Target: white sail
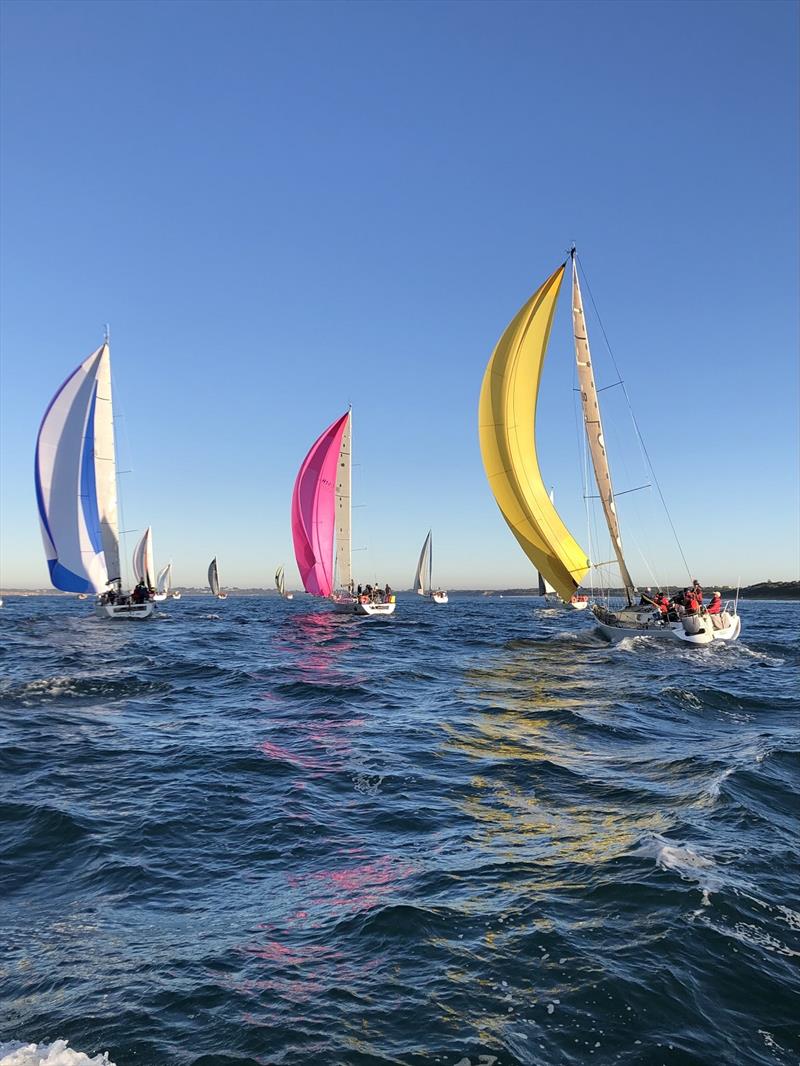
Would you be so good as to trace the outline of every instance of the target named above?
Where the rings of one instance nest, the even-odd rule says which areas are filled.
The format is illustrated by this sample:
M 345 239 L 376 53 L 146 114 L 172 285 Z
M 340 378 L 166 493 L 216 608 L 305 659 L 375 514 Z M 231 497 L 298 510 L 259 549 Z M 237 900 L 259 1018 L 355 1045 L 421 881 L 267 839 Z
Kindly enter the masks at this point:
M 284 567 L 280 566 L 276 571 L 275 576 L 275 581 L 276 587 L 282 597 L 285 595 L 285 584 Z
M 351 435 L 352 415 L 350 412 L 342 435 L 335 490 L 335 521 L 336 536 L 335 565 L 336 584 L 343 589 L 350 588 L 352 581 L 351 492 L 352 467 L 351 444 Z
M 44 546 L 53 586 L 64 591 L 83 593 L 104 591 L 109 581 L 119 582 L 120 572 L 119 564 L 115 461 L 110 376 L 110 352 L 105 342 L 75 370 L 57 392 L 43 417 L 37 440 L 35 462 L 36 493 Z
M 136 582 L 144 582 L 147 587 L 151 589 L 156 586 L 152 536 L 152 528 L 148 526 L 135 548 L 133 553 L 132 566 Z
M 171 585 L 171 578 L 172 564 L 170 561 L 159 573 L 157 577 L 156 589 L 159 594 L 165 594 L 169 593 Z
M 432 532 L 429 530 L 422 547 L 414 580 L 414 588 L 419 595 L 429 595 L 432 589 Z
M 599 405 L 591 360 L 587 330 L 574 252 L 572 251 L 573 319 L 575 350 L 584 421 L 596 483 L 628 601 L 631 602 L 635 588 L 624 559 L 621 537 L 604 438 Z
M 208 571 L 208 582 L 213 595 L 218 596 L 220 592 L 220 586 L 218 574 L 218 570 L 216 556 L 210 563 Z

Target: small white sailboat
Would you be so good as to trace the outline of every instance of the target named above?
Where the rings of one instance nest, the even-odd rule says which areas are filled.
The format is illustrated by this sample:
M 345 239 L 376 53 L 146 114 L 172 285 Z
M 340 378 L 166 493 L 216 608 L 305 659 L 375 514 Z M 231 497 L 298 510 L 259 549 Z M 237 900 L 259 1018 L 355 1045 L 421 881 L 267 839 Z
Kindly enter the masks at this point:
M 275 581 L 276 587 L 280 595 L 284 599 L 289 600 L 293 600 L 293 593 L 287 593 L 285 586 L 285 573 L 284 568 L 281 564 L 276 571 L 275 576 Z
M 566 268 L 566 261 L 550 276 L 519 311 L 500 338 L 487 367 L 482 386 L 479 411 L 480 444 L 485 471 L 496 500 L 511 530 L 539 572 L 541 581 L 549 582 L 562 601 L 583 610 L 575 601 L 578 587 L 592 564 L 565 527 L 544 487 L 535 450 L 536 407 L 540 378 L 559 291 Z M 602 634 L 612 641 L 643 635 L 692 644 L 738 639 L 741 627 L 735 606 L 716 618 L 701 612 L 670 621 L 659 609 L 634 604 L 636 589 L 625 560 L 590 353 L 574 247 L 571 252 L 573 334 L 585 433 L 598 494 L 624 588 L 627 606 L 616 611 L 595 603 L 591 608 Z
M 171 598 L 174 600 L 180 600 L 181 598 L 181 593 L 180 591 L 176 589 L 171 592 Z
M 122 596 L 117 505 L 117 476 L 110 366 L 110 351 L 107 336 L 102 345 L 78 366 L 59 389 L 45 412 L 37 438 L 35 460 L 35 486 L 42 536 L 52 584 L 61 591 L 97 595 L 96 614 L 101 618 L 139 620 L 149 618 L 155 609 L 152 602 L 135 603 Z
M 432 531 L 429 530 L 422 547 L 414 580 L 414 587 L 418 595 L 430 598 L 432 602 L 441 605 L 449 603 L 447 591 L 433 588 L 432 575 Z
M 208 582 L 211 592 L 217 599 L 222 600 L 227 599 L 227 593 L 223 592 L 220 585 L 217 561 L 215 556 L 209 565 L 208 574 Z
M 311 594 L 329 599 L 337 612 L 369 616 L 392 615 L 395 610 L 395 595 L 368 587 L 357 595 L 352 575 L 351 493 L 352 460 L 351 451 L 351 410 L 347 411 L 321 434 L 307 454 L 297 475 L 292 498 L 292 533 L 296 559 L 305 590 Z
M 171 585 L 172 565 L 171 561 L 159 571 L 156 580 L 156 590 L 153 598 L 157 602 L 165 601 L 169 597 Z

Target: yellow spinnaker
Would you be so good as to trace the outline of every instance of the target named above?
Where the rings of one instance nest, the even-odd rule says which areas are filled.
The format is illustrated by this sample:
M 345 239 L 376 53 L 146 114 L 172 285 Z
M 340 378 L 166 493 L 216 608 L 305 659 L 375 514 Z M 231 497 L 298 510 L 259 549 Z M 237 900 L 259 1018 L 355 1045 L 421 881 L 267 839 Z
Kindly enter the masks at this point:
M 520 310 L 506 329 L 495 348 L 484 375 L 479 404 L 479 430 L 482 459 L 490 486 L 503 516 L 528 557 L 563 600 L 568 601 L 589 569 L 589 560 L 562 522 L 551 501 L 541 476 L 535 449 L 535 420 L 540 378 L 556 304 L 565 268 L 563 264 L 544 283 Z

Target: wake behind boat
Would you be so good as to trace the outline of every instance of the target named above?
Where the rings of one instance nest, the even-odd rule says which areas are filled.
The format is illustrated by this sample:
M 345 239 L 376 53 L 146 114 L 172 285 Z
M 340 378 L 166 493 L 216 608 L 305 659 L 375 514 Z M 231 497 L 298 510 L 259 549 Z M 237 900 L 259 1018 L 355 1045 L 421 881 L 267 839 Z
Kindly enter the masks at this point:
M 52 584 L 61 591 L 98 595 L 95 611 L 98 617 L 119 620 L 142 620 L 150 617 L 155 609 L 152 601 L 132 602 L 132 596 L 123 596 L 120 566 L 116 453 L 114 435 L 109 343 L 107 336 L 102 345 L 78 366 L 59 389 L 45 412 L 38 434 L 35 457 L 35 484 L 42 536 Z
M 383 590 L 373 589 L 371 585 L 355 587 L 352 575 L 351 492 L 352 470 L 351 441 L 352 416 L 349 410 L 324 431 L 314 443 L 302 463 L 295 482 L 291 510 L 292 532 L 295 555 L 303 586 L 311 595 L 327 598 L 338 612 L 365 616 L 390 615 L 395 612 L 395 598 L 388 586 Z
M 592 565 L 560 518 L 544 486 L 536 455 L 535 440 L 536 409 L 541 373 L 557 301 L 566 266 L 566 261 L 551 275 L 520 310 L 500 338 L 487 367 L 482 385 L 479 409 L 480 446 L 486 475 L 504 518 L 527 555 L 540 572 L 540 590 L 548 583 L 561 600 L 580 609 L 577 589 Z M 598 493 L 625 592 L 627 606 L 618 612 L 594 603 L 592 610 L 602 634 L 613 640 L 644 634 L 691 644 L 737 639 L 741 628 L 735 607 L 713 622 L 702 610 L 676 611 L 673 619 L 668 611 L 645 605 L 645 611 L 633 604 L 636 589 L 625 560 L 590 353 L 574 246 L 571 253 L 573 334 L 585 433 Z

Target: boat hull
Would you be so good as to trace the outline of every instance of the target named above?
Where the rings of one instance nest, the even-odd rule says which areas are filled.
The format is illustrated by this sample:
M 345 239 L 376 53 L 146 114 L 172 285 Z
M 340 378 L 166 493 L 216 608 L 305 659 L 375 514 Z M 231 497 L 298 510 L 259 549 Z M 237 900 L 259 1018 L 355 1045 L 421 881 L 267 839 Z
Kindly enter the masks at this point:
M 141 621 L 151 618 L 155 610 L 155 604 L 151 601 L 139 604 L 95 604 L 95 613 L 97 617 L 106 620 L 133 621 Z
M 448 596 L 446 592 L 435 592 L 430 595 L 433 603 L 441 605 L 446 605 L 449 601 Z
M 168 599 L 168 593 L 164 592 L 165 593 L 155 593 L 153 596 L 153 602 L 162 602 Z
M 387 616 L 394 613 L 396 605 L 393 595 L 389 601 L 381 602 L 370 601 L 366 596 L 358 597 L 338 596 L 331 599 L 336 612 L 362 616 Z
M 179 591 L 175 591 L 171 593 L 171 598 L 174 600 L 180 600 L 181 598 L 181 594 Z
M 713 616 L 706 613 L 694 616 L 688 616 L 682 620 L 664 623 L 650 619 L 627 625 L 623 624 L 611 624 L 599 617 L 596 609 L 595 614 L 597 626 L 603 636 L 614 644 L 626 639 L 642 636 L 695 646 L 707 646 L 718 640 L 723 641 L 737 640 L 741 631 L 741 620 L 737 614 L 728 612 Z

